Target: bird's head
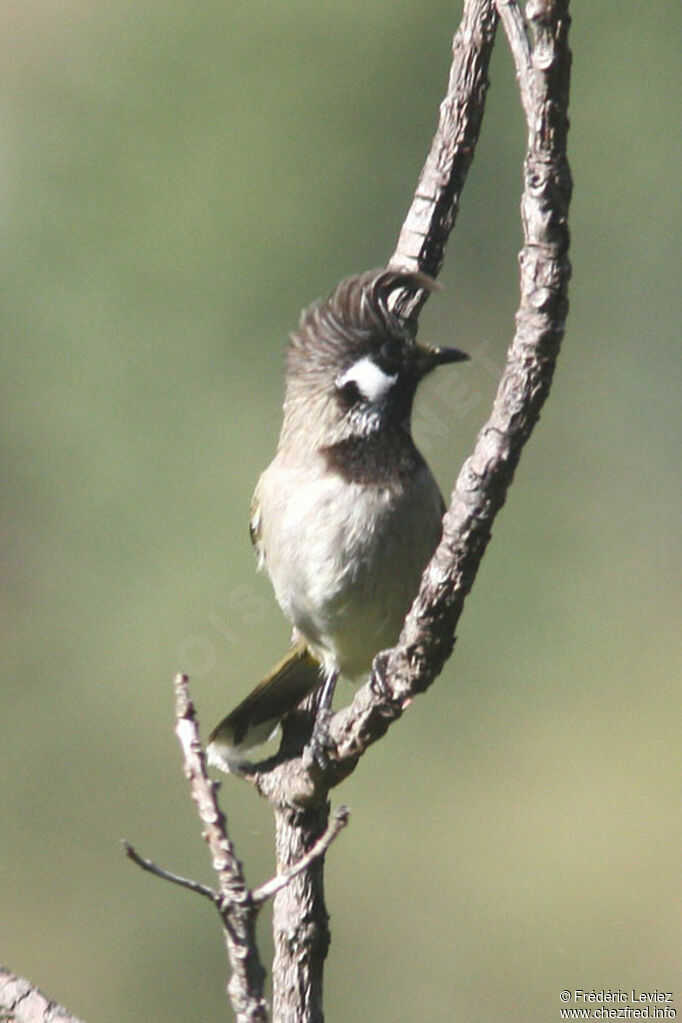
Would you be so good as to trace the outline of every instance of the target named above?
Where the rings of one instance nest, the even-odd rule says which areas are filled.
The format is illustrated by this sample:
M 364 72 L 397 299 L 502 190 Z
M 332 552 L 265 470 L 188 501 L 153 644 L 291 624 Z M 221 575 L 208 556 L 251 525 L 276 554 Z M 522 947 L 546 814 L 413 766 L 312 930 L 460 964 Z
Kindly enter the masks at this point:
M 414 324 L 400 316 L 392 309 L 391 298 L 398 291 L 413 293 L 435 287 L 435 282 L 423 273 L 386 269 L 380 269 L 344 279 L 325 301 L 312 305 L 303 312 L 298 330 L 292 335 L 288 352 L 284 436 L 288 429 L 300 436 L 304 433 L 315 447 L 354 437 L 368 436 L 382 429 L 401 427 L 409 431 L 413 399 L 419 382 L 437 366 L 466 360 L 468 356 L 456 348 L 433 348 L 416 343 Z

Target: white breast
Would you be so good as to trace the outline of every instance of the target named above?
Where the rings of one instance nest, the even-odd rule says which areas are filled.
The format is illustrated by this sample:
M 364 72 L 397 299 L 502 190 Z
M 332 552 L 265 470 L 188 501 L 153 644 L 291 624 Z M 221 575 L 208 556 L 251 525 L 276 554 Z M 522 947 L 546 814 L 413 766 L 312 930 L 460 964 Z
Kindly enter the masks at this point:
M 316 470 L 285 467 L 276 460 L 260 479 L 258 490 L 262 519 L 262 536 L 266 565 L 284 613 L 327 663 L 351 678 L 366 673 L 376 652 L 395 643 L 403 620 L 414 598 L 424 568 L 440 537 L 441 497 L 429 468 L 425 464 L 415 479 L 406 486 L 378 487 L 351 483 L 327 471 L 322 459 Z

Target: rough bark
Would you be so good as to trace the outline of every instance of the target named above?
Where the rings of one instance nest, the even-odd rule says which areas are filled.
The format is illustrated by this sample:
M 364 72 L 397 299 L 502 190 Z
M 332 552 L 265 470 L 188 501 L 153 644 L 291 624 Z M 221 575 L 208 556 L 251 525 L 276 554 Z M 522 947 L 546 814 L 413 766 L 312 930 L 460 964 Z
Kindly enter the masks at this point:
M 466 0 L 461 22 L 453 38 L 451 67 L 446 95 L 441 103 L 437 130 L 419 179 L 411 205 L 406 216 L 389 266 L 423 271 L 435 279 L 442 266 L 446 245 L 456 220 L 460 198 L 473 157 L 483 118 L 488 81 L 488 69 L 499 18 L 493 0 Z M 395 306 L 401 313 L 415 317 L 428 296 L 428 292 L 421 291 L 414 295 L 403 294 Z
M 81 1023 L 83 1022 L 43 993 L 28 981 L 20 977 L 4 967 L 0 967 L 0 1022 L 5 1023 Z
M 323 965 L 329 949 L 330 937 L 324 894 L 324 859 L 320 856 L 310 869 L 302 872 L 275 896 L 273 911 L 273 933 L 275 949 L 273 964 L 273 1018 L 277 1021 L 305 1021 L 309 1023 L 323 1023 Z M 275 808 L 277 873 L 286 871 L 303 857 L 327 827 L 328 803 L 323 802 L 309 811 L 286 806 Z

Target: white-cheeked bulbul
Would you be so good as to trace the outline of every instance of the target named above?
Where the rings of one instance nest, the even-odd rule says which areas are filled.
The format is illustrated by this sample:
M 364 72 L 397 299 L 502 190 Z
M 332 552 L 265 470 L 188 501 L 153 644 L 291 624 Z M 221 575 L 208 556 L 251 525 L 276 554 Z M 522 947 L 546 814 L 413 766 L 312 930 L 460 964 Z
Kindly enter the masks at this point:
M 428 276 L 415 272 L 381 269 L 343 280 L 327 299 L 306 309 L 288 347 L 282 429 L 275 458 L 258 481 L 252 504 L 251 535 L 260 566 L 267 568 L 280 607 L 293 625 L 293 649 L 270 673 L 211 733 L 208 750 L 210 761 L 224 770 L 243 759 L 246 752 L 269 738 L 284 715 L 321 686 L 313 744 L 321 740 L 338 674 L 354 680 L 366 675 L 377 652 L 395 644 L 405 616 L 415 596 L 423 570 L 439 541 L 444 504 L 438 485 L 411 435 L 411 408 L 418 383 L 437 366 L 469 358 L 458 349 L 426 347 L 416 342 L 414 324 L 392 310 L 394 292 L 412 293 L 435 286 Z

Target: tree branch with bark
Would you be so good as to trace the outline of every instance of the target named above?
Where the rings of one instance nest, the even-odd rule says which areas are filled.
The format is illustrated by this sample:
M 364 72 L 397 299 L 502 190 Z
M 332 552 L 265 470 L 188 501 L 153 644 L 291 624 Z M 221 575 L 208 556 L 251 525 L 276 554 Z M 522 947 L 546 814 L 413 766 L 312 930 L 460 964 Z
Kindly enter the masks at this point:
M 0 966 L 0 1023 L 84 1023 L 66 1009 L 47 996 L 29 981 Z

